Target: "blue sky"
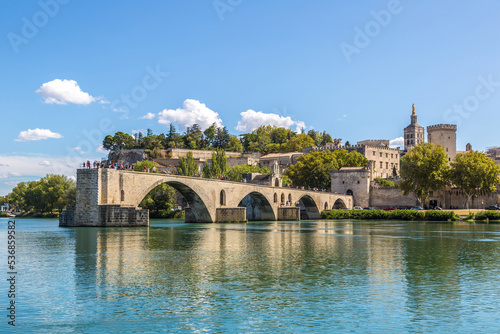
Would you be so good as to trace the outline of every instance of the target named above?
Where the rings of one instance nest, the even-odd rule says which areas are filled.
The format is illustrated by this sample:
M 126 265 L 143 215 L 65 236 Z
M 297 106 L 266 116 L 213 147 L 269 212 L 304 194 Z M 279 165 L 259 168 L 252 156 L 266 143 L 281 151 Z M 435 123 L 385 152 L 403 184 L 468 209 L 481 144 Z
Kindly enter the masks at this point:
M 66 0 L 18 1 L 4 0 L 0 4 L 1 103 L 2 135 L 0 154 L 0 195 L 8 193 L 17 182 L 36 179 L 48 173 L 75 174 L 75 167 L 81 161 L 106 156 L 98 147 L 104 135 L 121 130 L 127 132 L 150 128 L 156 133 L 166 132 L 171 121 L 183 132 L 185 124 L 219 122 L 236 134 L 248 131 L 262 123 L 328 131 L 333 137 L 352 142 L 367 139 L 397 139 L 403 135 L 403 128 L 410 122 L 411 106 L 414 102 L 422 126 L 443 123 L 458 124 L 457 149 L 463 149 L 468 141 L 477 150 L 500 145 L 498 133 L 498 108 L 500 104 L 500 19 L 500 2 L 432 1 L 258 1 L 240 0 L 174 1 L 73 1 Z

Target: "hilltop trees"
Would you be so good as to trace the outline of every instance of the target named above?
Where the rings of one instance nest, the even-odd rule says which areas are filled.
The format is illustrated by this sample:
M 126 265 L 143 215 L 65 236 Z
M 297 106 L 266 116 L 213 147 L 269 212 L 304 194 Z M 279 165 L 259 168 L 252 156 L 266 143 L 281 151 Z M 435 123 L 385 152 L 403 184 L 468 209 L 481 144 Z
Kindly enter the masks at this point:
M 496 190 L 496 186 L 500 181 L 499 172 L 500 174 L 500 167 L 496 165 L 493 160 L 484 153 L 475 151 L 470 151 L 466 153 L 457 155 L 455 159 L 451 164 L 451 180 L 453 184 L 461 188 L 467 197 L 467 208 L 469 210 L 470 200 L 480 192 L 493 192 Z
M 420 143 L 412 148 L 401 160 L 401 164 L 400 175 L 403 181 L 398 184 L 404 195 L 412 193 L 421 205 L 425 203 L 429 195 L 429 192 L 439 190 L 449 183 L 450 169 L 448 165 L 448 157 L 443 147 L 435 145 L 431 143 Z
M 230 133 L 226 127 L 222 127 L 214 123 L 204 130 L 197 123 L 187 127 L 183 134 L 178 133 L 174 124 L 170 122 L 168 133 L 156 135 L 148 128 L 145 136 L 142 132 L 137 132 L 132 136 L 121 131 L 105 137 L 102 144 L 105 149 L 112 151 L 124 149 L 144 149 L 152 151 L 154 157 L 159 157 L 162 149 L 175 148 L 183 148 L 195 150 L 206 150 L 221 149 L 232 152 L 257 152 L 265 154 L 279 152 L 301 151 L 304 147 L 313 146 L 321 146 L 334 141 L 329 133 L 311 130 L 307 133 L 298 134 L 291 130 L 286 128 L 267 125 L 259 127 L 250 133 L 244 134 L 239 137 Z
M 330 189 L 331 185 L 331 171 L 340 169 L 342 167 L 350 167 L 367 166 L 367 159 L 362 155 L 356 151 L 348 152 L 345 150 L 332 151 L 326 150 L 322 151 L 313 152 L 303 155 L 297 159 L 297 163 L 290 166 L 286 173 L 294 185 L 314 187 L 321 189 Z

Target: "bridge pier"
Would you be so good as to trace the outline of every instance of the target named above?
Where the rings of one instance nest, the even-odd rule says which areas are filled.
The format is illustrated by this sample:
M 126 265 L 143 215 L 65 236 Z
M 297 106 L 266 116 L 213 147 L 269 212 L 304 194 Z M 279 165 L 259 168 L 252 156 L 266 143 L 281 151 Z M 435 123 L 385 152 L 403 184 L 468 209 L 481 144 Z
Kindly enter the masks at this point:
M 300 208 L 298 207 L 279 207 L 278 210 L 278 220 L 281 221 L 300 221 Z

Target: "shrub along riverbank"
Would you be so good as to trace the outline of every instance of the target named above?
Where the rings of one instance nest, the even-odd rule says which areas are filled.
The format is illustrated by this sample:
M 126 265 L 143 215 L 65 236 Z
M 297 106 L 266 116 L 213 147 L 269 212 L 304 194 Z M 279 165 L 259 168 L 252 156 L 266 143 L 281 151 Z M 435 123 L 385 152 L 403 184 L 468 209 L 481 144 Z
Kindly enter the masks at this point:
M 475 213 L 471 212 L 465 219 L 466 220 L 488 221 L 493 221 L 500 222 L 500 211 L 480 211 Z
M 348 219 L 371 220 L 395 220 L 418 221 L 455 221 L 459 219 L 459 216 L 452 211 L 440 211 L 400 210 L 389 211 L 381 210 L 331 210 L 327 211 L 323 211 L 321 215 L 323 219 Z

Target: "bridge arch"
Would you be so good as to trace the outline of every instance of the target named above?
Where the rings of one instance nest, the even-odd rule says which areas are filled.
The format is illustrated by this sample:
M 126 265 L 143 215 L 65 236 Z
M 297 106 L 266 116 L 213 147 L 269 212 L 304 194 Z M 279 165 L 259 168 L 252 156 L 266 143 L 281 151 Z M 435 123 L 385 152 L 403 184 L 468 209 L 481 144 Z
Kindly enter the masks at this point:
M 333 209 L 346 209 L 347 207 L 345 203 L 342 199 L 340 199 L 340 198 L 336 200 L 333 206 Z
M 262 220 L 269 221 L 273 221 L 277 219 L 275 212 L 268 198 L 262 194 L 256 191 L 252 191 L 243 197 L 240 201 L 238 205 L 240 207 L 246 207 L 246 219 L 250 221 Z
M 312 197 L 308 195 L 303 195 L 299 200 L 299 206 L 301 211 L 300 216 L 301 214 L 301 219 L 317 219 L 321 217 L 319 207 L 315 200 Z
M 138 197 L 139 199 L 135 206 L 138 206 L 139 204 L 149 193 L 151 191 L 158 186 L 164 183 L 172 187 L 180 193 L 185 199 L 189 206 L 189 210 L 186 211 L 186 220 L 187 222 L 191 220 L 188 216 L 190 215 L 194 216 L 194 221 L 199 222 L 213 222 L 213 218 L 212 218 L 208 209 L 206 205 L 202 199 L 194 189 L 185 183 L 179 181 L 173 180 L 171 181 L 163 179 L 159 179 L 161 180 L 154 182 L 151 186 L 147 187 L 145 191 Z

